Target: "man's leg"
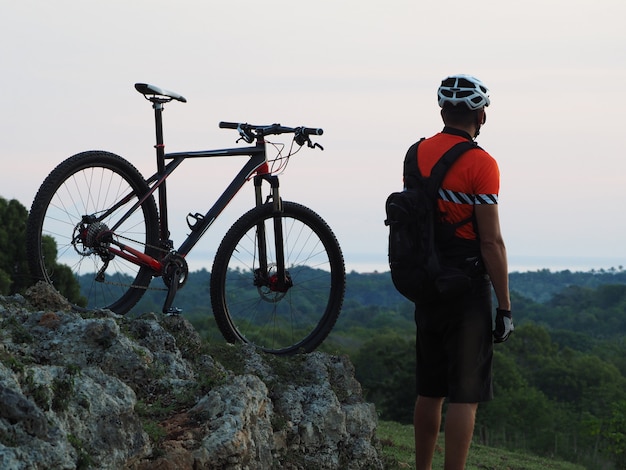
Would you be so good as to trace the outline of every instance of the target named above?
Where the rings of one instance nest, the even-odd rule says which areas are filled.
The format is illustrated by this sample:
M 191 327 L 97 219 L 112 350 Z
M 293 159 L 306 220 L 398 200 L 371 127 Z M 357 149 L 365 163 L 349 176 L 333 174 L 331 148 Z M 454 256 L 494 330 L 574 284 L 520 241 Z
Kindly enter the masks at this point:
M 434 398 L 418 396 L 415 406 L 414 417 L 415 448 L 416 456 L 416 470 L 431 470 L 432 461 L 437 439 L 441 424 L 441 414 L 444 398 Z
M 449 403 L 446 415 L 445 428 L 445 470 L 464 470 L 473 435 L 476 414 L 478 403 Z

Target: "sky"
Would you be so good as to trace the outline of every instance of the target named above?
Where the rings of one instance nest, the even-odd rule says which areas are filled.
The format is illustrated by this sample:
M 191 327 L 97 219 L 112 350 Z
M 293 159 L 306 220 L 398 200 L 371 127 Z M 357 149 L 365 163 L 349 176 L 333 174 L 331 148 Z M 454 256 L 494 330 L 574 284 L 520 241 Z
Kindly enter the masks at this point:
M 478 143 L 497 159 L 501 171 L 500 216 L 511 270 L 559 269 L 586 270 L 626 266 L 626 198 L 624 149 L 626 62 L 626 3 L 622 0 L 432 1 L 398 0 L 236 1 L 96 0 L 0 0 L 0 55 L 2 102 L 0 117 L 0 197 L 19 200 L 28 210 L 43 179 L 62 160 L 84 150 L 102 149 L 124 156 L 146 176 L 155 171 L 153 109 L 134 89 L 135 82 L 150 83 L 182 94 L 189 102 L 168 104 L 164 113 L 166 152 L 234 147 L 236 133 L 218 128 L 220 120 L 324 128 L 324 135 L 317 139 L 325 151 L 304 149 L 293 157 L 280 182 L 283 199 L 301 202 L 319 213 L 332 227 L 344 251 L 348 271 L 386 271 L 387 229 L 383 223 L 385 198 L 402 186 L 402 160 L 407 148 L 420 137 L 433 135 L 442 128 L 435 92 L 441 80 L 449 74 L 466 73 L 480 78 L 490 89 L 492 103 Z M 205 212 L 245 161 L 238 157 L 185 162 L 168 181 L 172 235 L 177 247 L 186 234 L 186 213 Z M 217 245 L 230 225 L 253 204 L 253 185 L 247 185 L 187 258 L 191 269 L 210 268 Z

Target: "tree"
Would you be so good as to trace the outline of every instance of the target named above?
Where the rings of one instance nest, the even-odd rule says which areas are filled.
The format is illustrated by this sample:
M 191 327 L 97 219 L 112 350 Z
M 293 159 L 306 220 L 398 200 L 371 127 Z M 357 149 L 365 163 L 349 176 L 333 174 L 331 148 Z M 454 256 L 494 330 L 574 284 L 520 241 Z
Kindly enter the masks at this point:
M 558 420 L 556 411 L 544 393 L 528 384 L 527 380 L 523 377 L 522 372 L 511 355 L 495 350 L 494 355 L 494 400 L 481 405 L 477 417 L 476 427 L 483 443 L 490 445 L 506 445 L 516 448 L 527 448 L 544 452 L 551 450 L 554 440 L 555 424 Z
M 412 423 L 416 393 L 415 370 L 415 341 L 407 340 L 395 333 L 386 333 L 375 337 L 366 342 L 352 359 L 355 366 L 356 376 L 363 387 L 368 400 L 375 403 L 382 419 L 395 421 L 403 423 Z
M 613 404 L 611 417 L 602 433 L 607 442 L 607 449 L 613 458 L 617 468 L 626 468 L 626 401 L 621 401 Z
M 30 284 L 30 273 L 27 265 L 25 247 L 25 230 L 28 213 L 26 208 L 17 200 L 8 201 L 0 197 L 0 294 L 6 295 L 24 291 Z
M 32 277 L 28 266 L 25 246 L 26 242 L 26 226 L 28 218 L 28 211 L 19 201 L 15 200 L 8 201 L 0 196 L 0 294 L 7 295 L 23 292 L 33 283 Z M 80 294 L 79 285 L 70 268 L 64 265 L 55 265 L 53 270 L 55 288 L 66 296 L 70 302 L 80 305 L 85 305 L 85 300 Z M 57 248 L 54 239 L 50 237 L 43 237 L 43 249 L 46 259 L 56 260 L 57 254 Z

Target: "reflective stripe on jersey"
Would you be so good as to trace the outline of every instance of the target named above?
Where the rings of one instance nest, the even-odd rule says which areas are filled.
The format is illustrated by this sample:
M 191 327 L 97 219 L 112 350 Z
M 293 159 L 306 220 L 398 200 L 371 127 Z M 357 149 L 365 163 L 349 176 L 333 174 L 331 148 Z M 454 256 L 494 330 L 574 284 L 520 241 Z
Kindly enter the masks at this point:
M 498 194 L 485 194 L 473 195 L 455 191 L 448 190 L 441 188 L 439 190 L 439 198 L 444 201 L 459 204 L 479 205 L 486 204 L 498 204 Z

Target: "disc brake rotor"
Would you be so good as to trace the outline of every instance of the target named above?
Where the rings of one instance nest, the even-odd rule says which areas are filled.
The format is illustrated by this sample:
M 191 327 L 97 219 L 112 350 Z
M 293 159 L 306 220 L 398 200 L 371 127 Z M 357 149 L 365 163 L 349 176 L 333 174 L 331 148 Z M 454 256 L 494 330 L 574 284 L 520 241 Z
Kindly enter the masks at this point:
M 291 279 L 288 273 L 286 273 L 287 280 L 286 285 L 283 289 L 278 289 L 278 276 L 276 270 L 276 264 L 273 263 L 269 265 L 268 264 L 267 275 L 262 276 L 263 280 L 259 282 L 258 275 L 258 271 L 255 277 L 255 285 L 257 286 L 257 290 L 262 300 L 271 303 L 276 303 L 281 301 L 286 295 L 289 289 L 292 285 Z

